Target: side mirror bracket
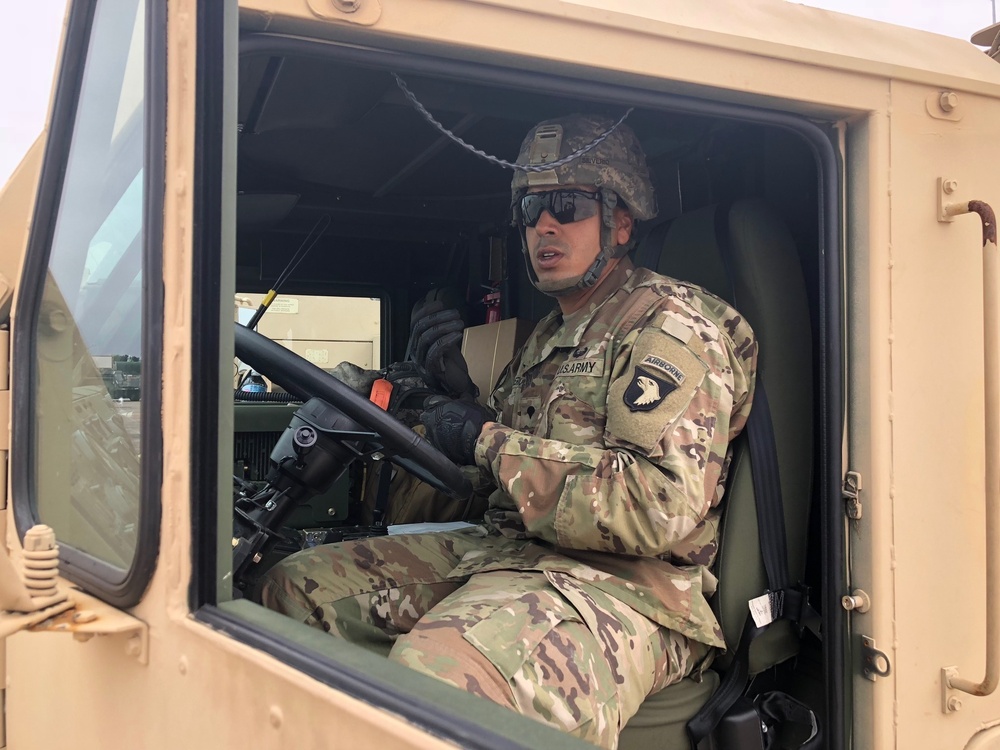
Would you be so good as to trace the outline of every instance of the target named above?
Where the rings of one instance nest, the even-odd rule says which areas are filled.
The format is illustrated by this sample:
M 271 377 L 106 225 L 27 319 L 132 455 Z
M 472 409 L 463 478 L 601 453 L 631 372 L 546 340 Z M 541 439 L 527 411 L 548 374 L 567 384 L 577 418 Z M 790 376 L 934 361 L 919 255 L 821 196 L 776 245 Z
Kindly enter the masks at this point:
M 148 664 L 148 626 L 140 620 L 80 591 L 68 592 L 58 579 L 58 547 L 53 529 L 43 525 L 36 525 L 25 534 L 22 569 L 19 573 L 6 548 L 0 549 L 0 641 L 22 630 L 37 632 L 69 632 L 78 641 L 84 642 L 96 635 L 124 636 L 126 653 L 134 657 L 143 665 Z
M 6 550 L 0 556 L 0 639 L 39 623 L 74 606 L 73 602 L 65 591 L 59 589 L 56 582 L 58 575 L 58 548 L 53 530 L 47 526 L 37 524 L 27 532 L 24 539 L 24 554 L 23 575 L 19 575 L 14 564 Z

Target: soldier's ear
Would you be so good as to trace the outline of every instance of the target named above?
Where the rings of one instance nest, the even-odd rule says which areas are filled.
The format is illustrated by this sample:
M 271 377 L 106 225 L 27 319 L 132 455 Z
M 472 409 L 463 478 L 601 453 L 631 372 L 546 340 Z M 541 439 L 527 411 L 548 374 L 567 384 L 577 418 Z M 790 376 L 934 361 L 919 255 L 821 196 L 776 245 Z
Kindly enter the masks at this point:
M 615 229 L 615 243 L 618 245 L 623 245 L 627 243 L 631 236 L 634 222 L 630 212 L 627 208 L 619 206 L 614 209 Z

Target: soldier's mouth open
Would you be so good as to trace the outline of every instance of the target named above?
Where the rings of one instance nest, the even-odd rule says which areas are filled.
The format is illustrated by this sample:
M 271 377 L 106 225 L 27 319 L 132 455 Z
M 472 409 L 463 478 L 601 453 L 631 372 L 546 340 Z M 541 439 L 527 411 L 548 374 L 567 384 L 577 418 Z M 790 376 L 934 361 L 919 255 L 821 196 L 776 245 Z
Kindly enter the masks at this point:
M 545 248 L 536 252 L 536 264 L 539 269 L 550 269 L 556 267 L 564 254 L 559 251 L 551 248 Z

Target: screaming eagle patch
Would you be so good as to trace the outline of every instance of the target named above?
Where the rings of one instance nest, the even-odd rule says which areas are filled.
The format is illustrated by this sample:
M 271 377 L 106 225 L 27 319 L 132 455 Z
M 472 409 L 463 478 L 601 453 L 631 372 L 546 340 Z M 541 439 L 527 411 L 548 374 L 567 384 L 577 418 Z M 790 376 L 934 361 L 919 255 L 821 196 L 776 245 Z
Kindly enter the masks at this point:
M 651 411 L 661 404 L 666 397 L 677 388 L 678 384 L 659 375 L 646 368 L 635 366 L 633 378 L 623 393 L 623 400 L 626 406 L 632 411 Z
M 645 456 L 662 455 L 664 435 L 672 431 L 691 405 L 709 370 L 707 363 L 675 337 L 657 328 L 646 328 L 639 333 L 629 354 L 627 365 L 621 366 L 608 391 L 606 437 L 607 444 L 640 451 Z

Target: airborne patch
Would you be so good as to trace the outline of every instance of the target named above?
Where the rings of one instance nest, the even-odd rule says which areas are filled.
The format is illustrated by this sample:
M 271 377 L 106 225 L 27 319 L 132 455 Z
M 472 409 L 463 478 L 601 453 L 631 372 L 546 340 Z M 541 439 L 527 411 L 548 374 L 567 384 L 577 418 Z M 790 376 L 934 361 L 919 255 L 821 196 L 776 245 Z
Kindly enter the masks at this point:
M 655 355 L 649 354 L 644 357 L 640 363 L 641 365 L 655 368 L 670 376 L 674 380 L 677 385 L 682 385 L 685 379 L 685 374 L 677 366 L 670 362 Z
M 636 365 L 634 376 L 624 392 L 623 399 L 626 406 L 632 411 L 651 411 L 661 404 L 666 397 L 677 388 L 678 384 L 654 374 L 649 370 Z

